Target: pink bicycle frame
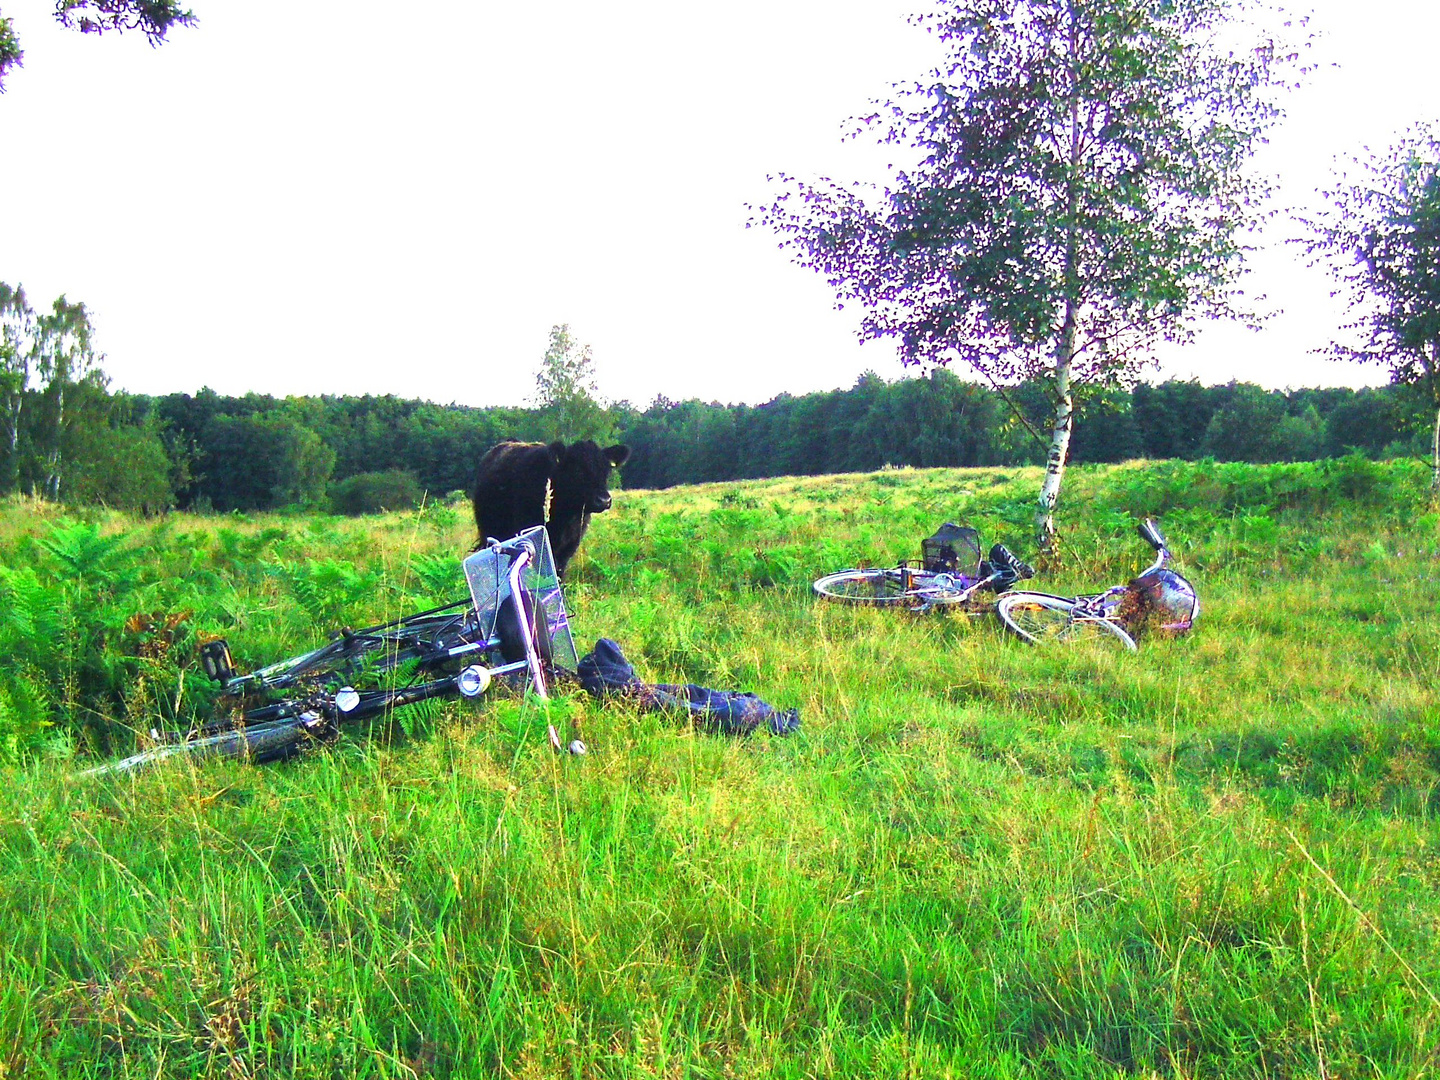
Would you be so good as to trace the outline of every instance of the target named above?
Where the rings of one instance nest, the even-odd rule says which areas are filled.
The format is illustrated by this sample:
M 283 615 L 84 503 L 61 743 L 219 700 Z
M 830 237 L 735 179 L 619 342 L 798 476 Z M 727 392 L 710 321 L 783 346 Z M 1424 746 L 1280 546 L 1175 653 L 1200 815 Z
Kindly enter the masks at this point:
M 532 612 L 522 601 L 523 596 L 521 575 L 533 556 L 528 546 L 512 559 L 509 574 L 511 594 L 516 606 L 518 622 L 534 691 L 541 699 L 548 699 L 540 658 L 536 648 L 531 625 Z

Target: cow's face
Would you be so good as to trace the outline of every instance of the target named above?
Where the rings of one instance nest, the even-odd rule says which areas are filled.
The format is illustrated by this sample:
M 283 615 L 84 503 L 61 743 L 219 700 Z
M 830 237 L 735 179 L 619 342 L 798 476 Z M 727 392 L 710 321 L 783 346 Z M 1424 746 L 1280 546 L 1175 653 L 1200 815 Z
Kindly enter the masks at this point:
M 591 439 L 567 445 L 552 444 L 552 448 L 557 449 L 557 466 L 555 474 L 555 496 L 557 504 L 578 508 L 583 513 L 599 513 L 609 509 L 612 501 L 608 486 L 609 475 L 612 468 L 621 466 L 628 460 L 630 453 L 628 446 L 616 445 L 602 449 Z

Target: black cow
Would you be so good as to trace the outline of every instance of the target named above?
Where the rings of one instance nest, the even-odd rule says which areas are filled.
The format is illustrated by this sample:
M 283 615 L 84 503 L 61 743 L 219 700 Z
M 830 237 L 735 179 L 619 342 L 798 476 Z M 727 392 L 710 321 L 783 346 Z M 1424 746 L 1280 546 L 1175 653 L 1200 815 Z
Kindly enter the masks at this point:
M 631 452 L 624 444 L 603 449 L 590 439 L 567 445 L 559 441 L 548 443 L 501 442 L 487 451 L 479 463 L 472 504 L 482 543 L 486 537 L 505 539 L 535 525 L 546 524 L 557 567 L 561 574 L 577 550 L 592 514 L 605 511 L 612 505 L 608 484 L 610 469 L 625 464 Z

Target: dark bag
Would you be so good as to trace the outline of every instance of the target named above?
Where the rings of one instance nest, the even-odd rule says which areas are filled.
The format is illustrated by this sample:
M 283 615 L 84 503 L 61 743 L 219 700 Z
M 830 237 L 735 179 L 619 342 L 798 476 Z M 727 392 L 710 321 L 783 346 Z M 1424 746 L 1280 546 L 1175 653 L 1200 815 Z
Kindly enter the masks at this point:
M 729 735 L 748 735 L 763 723 L 774 735 L 788 735 L 800 729 L 799 709 L 777 710 L 751 693 L 713 690 L 695 685 L 643 684 L 616 641 L 602 638 L 597 640 L 594 650 L 579 661 L 577 674 L 584 688 L 595 697 L 618 695 L 636 701 L 646 708 L 670 708 L 684 710 L 702 730 Z

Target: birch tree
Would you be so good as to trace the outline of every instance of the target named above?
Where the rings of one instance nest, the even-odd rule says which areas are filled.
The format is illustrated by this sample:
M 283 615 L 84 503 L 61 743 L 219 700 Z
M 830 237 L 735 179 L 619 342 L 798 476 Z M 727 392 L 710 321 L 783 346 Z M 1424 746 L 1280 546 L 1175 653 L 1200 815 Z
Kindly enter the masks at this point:
M 1321 192 L 1325 205 L 1316 214 L 1302 218 L 1311 233 L 1305 243 L 1313 260 L 1328 266 L 1338 286 L 1331 294 L 1346 301 L 1349 320 L 1342 328 L 1346 336 L 1321 350 L 1334 358 L 1372 363 L 1388 367 L 1392 382 L 1417 386 L 1436 413 L 1431 435 L 1432 490 L 1440 496 L 1440 134 L 1430 125 L 1412 127 L 1390 150 L 1364 160 L 1352 159 L 1350 175 L 1340 174 L 1332 190 Z
M 0 491 L 7 492 L 14 489 L 18 478 L 19 444 L 22 416 L 39 347 L 35 314 L 26 297 L 23 286 L 12 286 L 0 281 L 0 395 L 3 399 L 4 416 L 5 474 L 0 479 Z
M 613 421 L 600 402 L 592 349 L 574 336 L 568 324 L 555 324 L 550 331 L 549 342 L 537 374 L 535 402 L 544 412 L 544 426 L 547 438 L 571 441 L 590 438 L 602 443 L 613 434 Z
M 45 452 L 44 496 L 58 501 L 61 493 L 67 391 L 81 382 L 104 381 L 92 342 L 93 330 L 85 304 L 69 302 L 63 295 L 53 302 L 51 311 L 37 319 L 36 375 L 41 392 L 49 408 Z
M 1078 383 L 1127 384 L 1150 362 L 1157 342 L 1187 340 L 1201 319 L 1249 316 L 1237 283 L 1249 231 L 1260 221 L 1269 186 L 1244 167 L 1279 112 L 1279 92 L 1304 70 L 1300 58 L 1250 19 L 1238 0 L 941 0 L 935 12 L 911 20 L 936 35 L 946 50 L 943 62 L 922 81 L 892 86 L 893 98 L 852 123 L 851 136 L 875 137 L 901 160 L 882 186 L 780 177 L 781 192 L 753 219 L 776 230 L 797 261 L 824 273 L 839 301 L 862 309 L 861 338 L 894 338 L 904 363 L 965 363 L 994 384 L 1042 379 L 1053 405 L 1046 467 L 1035 516 L 1037 539 L 1048 548 L 1068 454 Z

